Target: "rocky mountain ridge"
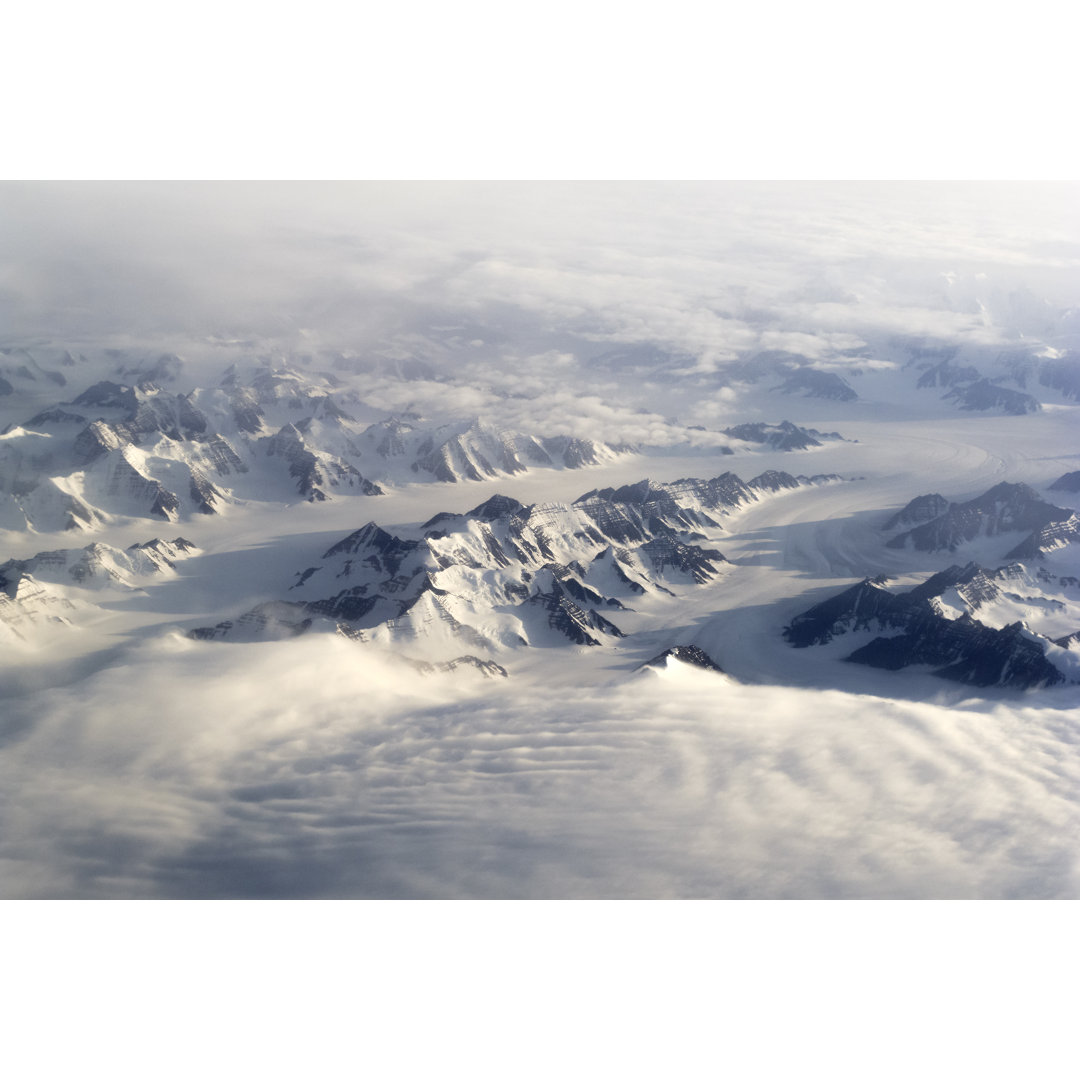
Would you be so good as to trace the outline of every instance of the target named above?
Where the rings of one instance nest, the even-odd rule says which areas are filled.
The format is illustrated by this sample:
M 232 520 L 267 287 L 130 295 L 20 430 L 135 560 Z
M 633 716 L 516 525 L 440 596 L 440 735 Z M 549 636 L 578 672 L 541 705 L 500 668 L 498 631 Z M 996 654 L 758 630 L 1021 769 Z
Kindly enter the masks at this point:
M 1070 654 L 1069 634 L 1057 639 L 1031 629 L 1023 617 L 1044 626 L 1080 621 L 1080 583 L 1075 578 L 1061 579 L 1045 571 L 1033 571 L 1019 563 L 988 570 L 971 562 L 935 574 L 921 584 L 902 593 L 891 592 L 884 577 L 864 580 L 797 615 L 784 630 L 784 639 L 797 648 L 822 645 L 846 634 L 880 633 L 844 657 L 847 661 L 895 671 L 913 665 L 930 667 L 936 676 L 981 687 L 995 686 L 1026 690 L 1080 680 L 1080 663 Z M 1067 594 L 1073 598 L 1067 602 L 1060 597 Z
M 352 394 L 339 393 L 340 381 L 331 373 L 297 372 L 285 367 L 261 367 L 243 374 L 233 366 L 217 387 L 175 393 L 148 379 L 133 383 L 99 380 L 69 401 L 50 405 L 0 435 L 0 528 L 89 530 L 118 516 L 153 517 L 175 522 L 194 514 L 214 514 L 236 501 L 321 501 L 341 495 L 380 495 L 385 490 L 371 475 L 397 482 L 424 480 L 452 483 L 518 474 L 532 468 L 583 468 L 632 452 L 631 446 L 570 437 L 496 430 L 476 420 L 447 424 L 429 423 L 412 413 L 368 422 L 356 418 L 345 406 L 372 412 Z M 175 380 L 178 358 L 161 357 L 148 373 Z
M 923 552 L 950 551 L 979 538 L 1028 533 L 1027 537 L 1004 552 L 1003 557 L 1009 559 L 1037 559 L 1052 550 L 1080 540 L 1080 517 L 1072 511 L 1046 502 L 1028 484 L 1003 482 L 974 498 L 961 503 L 949 503 L 939 494 L 918 496 L 883 525 L 885 532 L 917 522 L 914 526 L 890 538 L 885 546 L 896 549 L 912 548 Z
M 96 608 L 97 600 L 92 593 L 138 590 L 153 581 L 175 576 L 177 563 L 200 553 L 194 545 L 180 536 L 169 542 L 157 538 L 122 549 L 99 543 L 92 543 L 83 548 L 43 551 L 25 559 L 9 559 L 0 566 L 0 639 L 24 641 L 41 627 L 72 626 L 80 613 L 89 614 Z
M 191 631 L 194 637 L 206 640 L 248 640 L 268 636 L 290 636 L 316 629 L 339 632 L 351 637 L 399 642 L 422 637 L 430 647 L 457 654 L 463 641 L 480 653 L 526 645 L 572 644 L 594 646 L 623 636 L 615 619 L 639 597 L 706 583 L 722 572 L 727 559 L 710 544 L 705 531 L 721 530 L 720 518 L 780 490 L 831 480 L 769 473 L 745 483 L 732 472 L 706 480 L 690 478 L 664 485 L 650 481 L 587 492 L 573 503 L 528 504 L 497 494 L 466 513 L 438 513 L 411 535 L 393 535 L 372 521 L 331 546 L 315 564 L 300 571 L 281 597 L 235 619 Z

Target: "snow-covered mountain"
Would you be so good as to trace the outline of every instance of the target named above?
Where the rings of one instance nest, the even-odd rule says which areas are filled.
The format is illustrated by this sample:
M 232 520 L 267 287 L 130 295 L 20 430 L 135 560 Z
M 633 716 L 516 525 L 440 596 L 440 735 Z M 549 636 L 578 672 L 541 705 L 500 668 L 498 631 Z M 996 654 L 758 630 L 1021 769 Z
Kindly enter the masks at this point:
M 258 367 L 245 381 L 234 367 L 227 372 L 219 388 L 172 392 L 149 380 L 130 385 L 102 379 L 68 402 L 56 403 L 6 430 L 0 438 L 0 528 L 91 530 L 118 517 L 155 517 L 171 522 L 219 512 L 236 501 L 317 502 L 344 495 L 381 495 L 385 489 L 370 476 L 394 483 L 429 480 L 451 482 L 513 475 L 534 468 L 581 468 L 613 460 L 632 448 L 586 439 L 500 430 L 475 420 L 455 423 L 426 423 L 418 415 L 389 417 L 367 424 L 341 406 L 337 376 Z M 148 370 L 174 381 L 181 370 L 179 357 L 162 356 Z
M 782 420 L 775 425 L 763 422 L 749 423 L 723 429 L 723 433 L 731 438 L 746 442 L 765 445 L 775 450 L 802 450 L 821 446 L 824 441 L 840 440 L 842 436 L 836 432 L 824 433 L 817 430 L 801 427 L 787 420 Z
M 1027 690 L 1080 679 L 1080 657 L 1070 653 L 1076 626 L 1080 626 L 1080 582 L 1014 563 L 990 571 L 972 562 L 964 566 L 955 565 L 903 593 L 891 592 L 884 577 L 865 580 L 797 615 L 784 630 L 785 639 L 798 649 L 825 644 L 847 634 L 865 641 L 843 658 L 848 661 L 891 670 L 915 666 L 932 668 L 932 674 L 958 682 Z
M 1059 393 L 1066 400 L 1080 400 L 1080 356 L 1072 352 L 1048 349 L 1037 341 L 1026 348 L 997 350 L 988 355 L 975 357 L 974 350 L 967 350 L 962 359 L 959 346 L 908 344 L 907 351 L 915 367 L 922 372 L 917 379 L 917 388 L 945 390 L 942 398 L 964 411 L 995 412 L 1017 416 L 1039 411 L 1043 407 L 1035 391 L 1050 391 L 1050 398 Z
M 827 399 L 842 402 L 857 401 L 858 394 L 845 379 L 836 373 L 808 367 L 803 367 L 787 376 L 776 390 L 784 394 Z
M 1010 415 L 1022 415 L 1040 410 L 1041 406 L 1037 399 L 1031 395 L 1014 390 L 995 384 L 984 378 L 968 384 L 954 384 L 948 393 L 944 395 L 944 400 L 955 401 L 959 409 L 970 411 L 979 411 L 983 412 L 996 409 Z
M 977 497 L 962 503 L 948 503 L 938 494 L 918 496 L 884 524 L 885 531 L 917 522 L 914 527 L 887 540 L 887 547 L 902 549 L 909 546 L 920 551 L 952 551 L 979 538 L 1028 534 L 1023 540 L 1001 554 L 1004 559 L 1031 559 L 1070 543 L 1080 541 L 1080 518 L 1070 510 L 1055 506 L 1040 498 L 1034 489 L 1025 484 L 1002 482 Z
M 353 449 L 357 457 L 378 463 L 371 467 L 372 474 L 436 480 L 451 483 L 514 475 L 532 468 L 580 468 L 613 460 L 620 455 L 635 452 L 632 446 L 561 436 L 546 437 L 509 430 L 499 430 L 474 419 L 464 422 L 436 425 L 426 424 L 417 417 L 392 417 L 369 426 L 354 440 Z
M 169 542 L 156 538 L 121 549 L 106 544 L 92 543 L 83 548 L 43 551 L 23 559 L 10 559 L 0 565 L 0 635 L 4 640 L 26 642 L 40 635 L 40 631 L 74 626 L 84 618 L 102 614 L 98 608 L 102 593 L 130 592 L 141 589 L 148 584 L 176 576 L 176 563 L 200 553 L 193 543 L 179 537 Z
M 398 644 L 422 638 L 427 649 L 457 654 L 463 645 L 487 652 L 524 645 L 598 645 L 624 636 L 612 614 L 631 608 L 636 597 L 709 582 L 722 572 L 726 559 L 711 544 L 707 533 L 721 530 L 721 518 L 779 491 L 836 481 L 838 477 L 798 478 L 772 471 L 745 483 L 731 472 L 707 480 L 686 479 L 670 483 L 641 482 L 615 489 L 592 490 L 571 503 L 528 504 L 497 494 L 466 513 L 437 513 L 414 536 L 390 534 L 372 521 L 328 549 L 316 564 L 298 571 L 288 593 L 238 617 L 192 631 L 194 637 L 208 641 L 290 637 L 313 629 L 336 630 L 349 636 Z
M 11 559 L 0 565 L 0 576 L 9 582 L 20 576 L 31 574 L 38 580 L 55 584 L 75 584 L 85 588 L 140 588 L 140 579 L 174 575 L 176 563 L 197 553 L 197 547 L 182 537 L 169 541 L 156 538 L 122 550 L 106 544 L 92 543 L 80 549 L 65 549 L 40 552 L 26 559 Z
M 675 645 L 665 650 L 640 666 L 639 671 L 664 671 L 683 665 L 723 674 L 722 668 L 717 664 L 699 647 L 692 645 Z

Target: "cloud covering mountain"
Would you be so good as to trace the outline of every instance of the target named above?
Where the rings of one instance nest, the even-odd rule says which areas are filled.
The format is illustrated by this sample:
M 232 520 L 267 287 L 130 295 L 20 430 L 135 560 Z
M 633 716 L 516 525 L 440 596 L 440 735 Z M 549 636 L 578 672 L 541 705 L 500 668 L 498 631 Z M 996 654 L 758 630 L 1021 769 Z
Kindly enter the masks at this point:
M 173 638 L 82 684 L 11 702 L 6 711 L 0 772 L 9 807 L 0 847 L 6 896 L 366 897 L 639 897 L 826 898 L 1067 897 L 1079 891 L 1073 837 L 1080 822 L 1080 772 L 1074 751 L 1077 696 L 1049 704 L 948 699 L 918 702 L 817 690 L 743 686 L 707 670 L 624 672 L 595 688 L 464 680 L 454 675 L 412 678 L 389 657 L 333 639 L 223 648 Z

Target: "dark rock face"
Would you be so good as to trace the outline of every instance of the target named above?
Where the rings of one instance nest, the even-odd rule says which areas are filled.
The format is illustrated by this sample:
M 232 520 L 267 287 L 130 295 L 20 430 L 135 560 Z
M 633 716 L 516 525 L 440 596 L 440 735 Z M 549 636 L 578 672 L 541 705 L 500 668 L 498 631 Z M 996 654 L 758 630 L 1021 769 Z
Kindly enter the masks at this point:
M 883 587 L 887 579 L 880 577 L 873 579 L 867 579 L 820 603 L 794 618 L 784 632 L 785 639 L 794 646 L 800 648 L 826 643 L 839 634 L 875 627 L 883 629 L 906 625 L 909 617 L 909 605 Z
M 1039 381 L 1042 386 L 1059 391 L 1063 396 L 1080 401 L 1080 355 L 1073 353 L 1060 359 L 1042 361 L 1039 372 Z
M 260 406 L 258 398 L 254 391 L 248 388 L 236 386 L 229 388 L 229 397 L 232 417 L 237 427 L 241 431 L 248 434 L 257 435 L 262 432 L 264 424 L 264 414 Z
M 167 490 L 155 481 L 158 491 L 150 508 L 150 514 L 168 521 L 173 521 L 180 507 L 179 499 L 175 494 Z M 213 512 L 210 504 L 204 501 L 202 505 L 206 508 L 202 512 L 209 513 Z
M 821 433 L 799 427 L 785 419 L 774 425 L 763 423 L 749 423 L 725 429 L 721 433 L 746 442 L 766 444 L 775 450 L 786 451 L 802 450 L 823 445 L 815 436 Z
M 1060 491 L 1070 493 L 1076 493 L 1080 492 L 1080 471 L 1074 471 L 1062 475 L 1050 485 L 1048 490 L 1055 491 Z
M 944 497 L 936 493 L 915 497 L 900 511 L 888 520 L 883 527 L 883 531 L 889 531 L 904 526 L 915 526 L 941 517 L 949 508 L 949 503 Z
M 997 580 L 1008 580 L 1015 570 L 1023 571 L 1022 567 L 1001 567 L 994 571 L 987 571 L 973 562 L 962 567 L 954 566 L 933 575 L 925 582 L 911 589 L 906 595 L 911 602 L 927 601 L 939 598 L 949 589 L 955 589 L 957 595 L 972 611 L 1000 598 L 1002 593 Z
M 814 397 L 842 401 L 856 401 L 858 396 L 854 389 L 842 378 L 837 374 L 809 368 L 802 368 L 789 375 L 777 389 L 784 394 L 800 394 L 806 397 Z
M 197 551 L 196 545 L 182 537 L 177 537 L 167 543 L 157 538 L 141 543 L 131 544 L 127 550 L 132 551 L 144 551 L 153 553 L 171 566 L 170 549 L 183 553 Z
M 74 399 L 72 404 L 76 406 L 92 406 L 118 409 L 129 415 L 134 415 L 139 404 L 135 391 L 132 387 L 107 381 L 102 381 L 95 384 Z
M 886 546 L 901 549 L 909 545 L 920 551 L 955 550 L 961 544 L 982 536 L 991 536 L 1014 531 L 1027 532 L 1040 530 L 1052 522 L 1062 522 L 1070 517 L 1070 511 L 1046 503 L 1026 484 L 1001 483 L 978 497 L 961 504 L 951 504 L 945 513 L 889 540 Z M 1020 557 L 1018 548 L 1005 557 Z M 940 496 L 923 496 L 927 500 L 936 500 Z M 920 500 L 913 500 L 907 510 Z
M 718 522 L 710 515 L 692 507 L 684 506 L 666 490 L 658 486 L 645 492 L 620 490 L 607 495 L 603 492 L 584 497 L 578 504 L 595 524 L 598 537 L 623 544 L 642 543 L 658 532 L 694 531 L 703 528 L 718 527 Z
M 25 423 L 28 428 L 35 428 L 41 425 L 54 424 L 83 424 L 87 423 L 85 415 L 69 412 L 61 408 L 57 407 L 41 411 Z
M 404 540 L 391 535 L 373 522 L 369 523 L 334 545 L 321 557 L 325 560 L 341 555 L 355 556 L 358 564 L 377 573 L 392 577 L 397 574 L 404 560 L 421 546 L 418 541 Z M 348 560 L 344 573 L 348 573 L 353 560 Z
M 429 474 L 438 481 L 449 483 L 522 473 L 530 464 L 548 467 L 576 468 L 597 464 L 616 453 L 633 452 L 632 447 L 563 436 L 541 437 L 520 432 L 496 430 L 476 420 L 464 430 L 449 426 L 433 428 L 416 427 L 397 418 L 370 425 L 363 433 L 362 440 L 374 453 L 383 458 L 414 456 L 411 466 L 413 472 Z
M 767 492 L 817 482 L 778 473 L 755 489 L 730 472 L 707 480 L 691 478 L 664 485 L 647 481 L 588 493 L 570 505 L 551 503 L 529 505 L 495 494 L 466 514 L 436 514 L 411 536 L 395 536 L 372 521 L 325 550 L 318 563 L 295 574 L 288 588 L 293 615 L 276 614 L 271 630 L 281 632 L 278 623 L 303 621 L 295 613 L 352 638 L 370 631 L 407 639 L 423 634 L 456 635 L 478 650 L 529 643 L 532 633 L 554 631 L 566 641 L 591 647 L 622 636 L 621 629 L 601 612 L 626 610 L 636 597 L 653 592 L 674 595 L 670 586 L 703 584 L 721 573 L 727 561 L 720 551 L 697 542 L 705 537 L 692 529 L 718 527 L 715 518 L 734 508 L 761 500 Z M 234 626 L 207 627 L 210 637 L 231 636 Z
M 665 484 L 659 484 L 646 480 L 616 489 L 609 488 L 590 491 L 576 500 L 575 505 L 587 508 L 595 504 L 609 503 L 617 506 L 638 508 L 640 516 L 667 521 L 672 528 L 692 528 L 696 525 L 717 526 L 716 520 L 707 511 L 725 511 L 755 502 L 759 496 L 734 473 L 728 472 L 708 480 L 684 479 Z
M 697 584 L 703 584 L 713 578 L 719 569 L 717 564 L 728 561 L 718 550 L 708 550 L 692 545 L 684 544 L 670 536 L 660 536 L 642 544 L 638 550 L 641 555 L 656 572 L 662 574 L 670 568 L 688 576 Z
M 1015 623 L 998 630 L 982 624 L 965 611 L 957 619 L 948 618 L 937 600 L 950 589 L 973 611 L 1001 596 L 999 582 L 1016 576 L 1017 567 L 1004 567 L 990 573 L 972 562 L 965 567 L 953 566 L 905 593 L 895 594 L 885 588 L 885 579 L 866 580 L 817 605 L 793 619 L 784 632 L 785 639 L 796 648 L 822 644 L 851 631 L 879 630 L 900 631 L 876 638 L 852 652 L 845 660 L 894 671 L 916 664 L 934 667 L 933 674 L 950 680 L 983 687 L 998 686 L 1024 690 L 1056 685 L 1066 678 L 1046 657 L 1048 640 Z
M 490 522 L 503 517 L 511 517 L 525 508 L 518 500 L 502 495 L 496 494 L 470 511 L 466 516 L 474 519 Z
M 775 493 L 784 490 L 796 489 L 801 485 L 799 479 L 785 472 L 774 470 L 768 470 L 748 482 L 748 487 L 755 490 Z
M 227 476 L 233 473 L 246 473 L 248 468 L 239 457 L 229 442 L 220 435 L 213 434 L 207 438 L 203 445 L 210 463 L 220 476 Z
M 595 611 L 582 609 L 560 590 L 533 595 L 525 602 L 543 608 L 548 614 L 548 626 L 575 644 L 591 646 L 598 646 L 602 643 L 591 631 L 603 633 L 616 637 L 624 636 L 616 626 Z
M 560 436 L 541 439 L 544 453 L 552 459 L 559 461 L 567 468 L 579 468 L 600 463 L 600 444 L 590 440 Z M 619 453 L 629 453 L 634 451 L 633 447 L 623 444 L 608 444 L 607 449 Z
M 201 471 L 193 467 L 191 468 L 190 497 L 197 511 L 206 514 L 214 514 L 216 503 L 223 497 L 221 492 L 215 487 Z
M 641 666 L 638 670 L 646 668 L 664 668 L 669 658 L 710 671 L 723 673 L 723 669 L 710 658 L 703 650 L 693 645 L 677 645 L 667 649 Z
M 498 476 L 496 468 L 482 450 L 467 446 L 461 436 L 455 436 L 417 460 L 413 468 L 431 473 L 438 481 L 455 484 L 460 479 L 477 481 Z M 500 447 L 502 452 L 496 460 L 502 471 L 513 474 L 524 471 L 525 467 L 517 458 Z
M 1006 554 L 1005 558 L 1016 559 L 1040 559 L 1044 553 L 1064 546 L 1068 544 L 1080 542 L 1080 515 L 1073 513 L 1063 520 L 1055 520 L 1037 530 L 1029 537 Z
M 999 410 L 1009 415 L 1020 415 L 1040 411 L 1042 405 L 1031 395 L 995 384 L 984 378 L 972 384 L 965 386 L 957 386 L 944 396 L 945 400 L 955 401 L 960 409 L 966 411 L 980 411 Z
M 975 368 L 971 366 L 959 366 L 952 364 L 951 357 L 925 371 L 918 380 L 917 387 L 923 389 L 943 387 L 954 387 L 960 384 L 977 382 L 982 378 L 981 373 Z
M 77 465 L 86 465 L 122 445 L 124 440 L 118 436 L 108 424 L 103 421 L 95 421 L 87 426 L 76 438 L 73 445 L 73 456 Z
M 312 602 L 307 605 L 307 610 L 313 614 L 320 615 L 350 623 L 358 623 L 366 618 L 371 611 L 378 605 L 380 597 L 363 595 L 367 587 L 359 586 L 341 592 L 334 596 L 326 599 Z M 400 603 L 395 614 L 402 614 Z
M 280 457 L 288 463 L 290 476 L 295 482 L 295 490 L 307 501 L 324 501 L 327 497 L 326 488 L 340 486 L 357 489 L 361 493 L 367 495 L 383 494 L 382 489 L 362 476 L 359 471 L 347 462 L 328 454 L 318 455 L 307 448 L 303 436 L 294 424 L 288 424 L 274 435 L 259 441 L 264 445 L 266 455 L 270 457 Z
M 981 687 L 999 686 L 1022 690 L 1036 689 L 1063 683 L 1066 677 L 1044 656 L 1045 645 L 1027 638 L 1022 624 L 1018 622 L 999 630 L 987 627 L 965 614 L 954 621 L 939 619 L 896 637 L 879 638 L 852 653 L 847 660 L 895 671 L 915 663 L 937 667 L 933 674 L 949 680 Z
M 143 508 L 144 513 L 169 521 L 173 521 L 180 506 L 179 498 L 155 479 L 140 472 L 129 456 L 131 452 L 127 447 L 122 447 L 110 454 L 107 462 L 106 491 L 109 496 L 126 500 Z

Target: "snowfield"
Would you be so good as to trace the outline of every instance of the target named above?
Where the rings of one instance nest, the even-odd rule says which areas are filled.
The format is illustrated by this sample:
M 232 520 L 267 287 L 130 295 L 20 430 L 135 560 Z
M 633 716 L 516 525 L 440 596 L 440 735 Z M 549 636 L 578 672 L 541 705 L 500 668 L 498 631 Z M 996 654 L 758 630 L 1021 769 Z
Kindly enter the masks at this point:
M 596 251 L 553 229 L 544 280 L 529 274 L 529 246 L 464 264 L 415 301 L 393 290 L 366 297 L 397 315 L 360 349 L 319 303 L 323 328 L 212 339 L 198 326 L 150 345 L 114 347 L 58 328 L 0 342 L 0 551 L 0 895 L 11 898 L 294 897 L 1077 898 L 1080 881 L 1080 550 L 1067 519 L 1080 495 L 1053 482 L 1080 467 L 1080 356 L 1072 263 L 1026 274 L 1007 236 L 935 232 L 935 257 L 896 252 L 880 222 L 842 243 L 825 206 L 818 241 L 760 218 L 756 245 L 771 257 L 744 271 L 735 251 L 671 261 L 663 293 L 650 293 L 653 251 L 695 238 L 695 209 L 622 240 L 617 206 L 590 223 Z M 971 617 L 1044 653 L 1062 681 L 1025 692 L 997 682 L 950 682 L 925 663 L 887 669 L 844 659 L 897 629 L 849 620 L 832 640 L 796 649 L 783 636 L 793 619 L 868 578 L 902 594 L 948 568 L 973 563 L 999 573 L 985 602 L 961 585 L 935 597 L 933 613 L 952 623 Z M 936 511 L 1021 485 L 1056 531 L 1020 561 L 1006 555 L 1033 534 L 991 508 L 952 549 L 887 543 L 909 528 L 884 525 L 918 496 L 941 495 Z M 720 672 L 677 659 L 641 668 L 673 646 L 697 646 Z M 364 222 L 388 271 L 422 255 L 392 253 L 377 223 Z

